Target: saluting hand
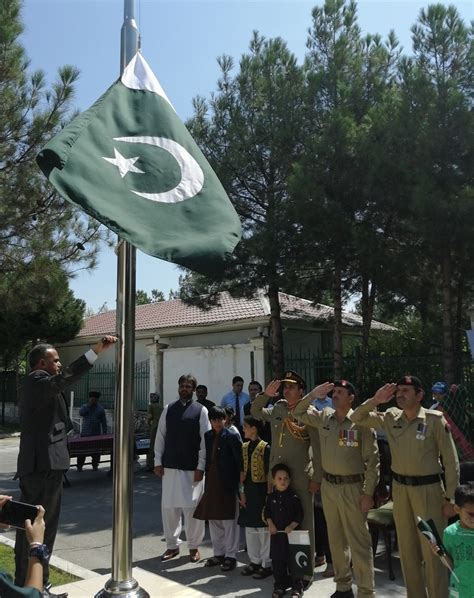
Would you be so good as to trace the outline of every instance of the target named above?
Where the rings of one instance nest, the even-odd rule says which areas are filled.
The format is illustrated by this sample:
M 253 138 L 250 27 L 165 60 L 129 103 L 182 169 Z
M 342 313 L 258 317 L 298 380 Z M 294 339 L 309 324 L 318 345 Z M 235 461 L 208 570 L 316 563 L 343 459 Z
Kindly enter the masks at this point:
M 328 382 L 326 382 L 321 384 L 314 388 L 311 392 L 312 395 L 319 399 L 323 399 L 324 398 L 332 391 L 334 387 L 334 383 Z
M 281 380 L 273 379 L 267 386 L 265 390 L 265 393 L 267 396 L 274 397 L 278 395 L 278 392 L 281 385 Z
M 386 403 L 390 401 L 393 397 L 396 391 L 397 385 L 394 383 L 388 383 L 383 386 L 377 390 L 372 400 L 376 405 Z

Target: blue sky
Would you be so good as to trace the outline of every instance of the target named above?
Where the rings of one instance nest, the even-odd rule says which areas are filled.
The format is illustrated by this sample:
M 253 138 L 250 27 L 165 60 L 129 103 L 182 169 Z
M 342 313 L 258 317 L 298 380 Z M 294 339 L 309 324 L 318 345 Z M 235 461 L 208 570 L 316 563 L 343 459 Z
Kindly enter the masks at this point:
M 311 8 L 323 2 L 300 0 L 238 0 L 136 0 L 136 16 L 142 39 L 142 51 L 183 121 L 192 114 L 192 100 L 196 95 L 207 96 L 215 89 L 219 71 L 216 58 L 223 54 L 231 55 L 237 61 L 247 49 L 253 29 L 268 37 L 282 37 L 301 63 L 304 56 L 307 30 L 311 23 Z M 23 18 L 25 29 L 22 39 L 33 69 L 42 68 L 46 73 L 49 81 L 53 81 L 58 67 L 69 63 L 79 68 L 82 73 L 76 88 L 75 106 L 80 110 L 88 108 L 119 75 L 120 30 L 123 19 L 123 0 L 24 0 Z M 379 33 L 384 37 L 393 28 L 406 52 L 410 53 L 410 27 L 415 21 L 421 8 L 427 6 L 429 2 L 380 0 L 366 0 L 358 3 L 359 24 L 364 32 Z M 70 283 L 75 295 L 85 300 L 89 307 L 97 310 L 105 301 L 110 309 L 115 307 L 116 281 L 116 260 L 112 249 L 104 248 L 99 257 L 99 266 L 93 271 L 80 271 Z M 149 291 L 155 287 L 165 292 L 178 287 L 179 269 L 175 266 L 137 251 L 137 288 Z M 455 5 L 466 22 L 473 18 L 472 2 L 441 2 Z

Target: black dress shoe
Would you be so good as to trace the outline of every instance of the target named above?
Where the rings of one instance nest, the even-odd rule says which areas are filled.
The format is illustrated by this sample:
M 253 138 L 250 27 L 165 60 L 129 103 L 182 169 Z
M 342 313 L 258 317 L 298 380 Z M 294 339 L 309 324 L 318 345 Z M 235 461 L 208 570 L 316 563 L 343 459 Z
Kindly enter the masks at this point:
M 352 589 L 351 590 L 343 591 L 337 591 L 331 595 L 331 598 L 354 598 L 354 595 Z

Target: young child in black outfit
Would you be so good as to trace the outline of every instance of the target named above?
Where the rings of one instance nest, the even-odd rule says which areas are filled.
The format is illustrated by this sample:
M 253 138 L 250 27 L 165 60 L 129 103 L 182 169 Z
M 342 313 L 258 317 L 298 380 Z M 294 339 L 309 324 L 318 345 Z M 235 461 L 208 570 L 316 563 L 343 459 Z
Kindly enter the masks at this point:
M 284 595 L 291 579 L 292 592 L 291 597 L 301 597 L 303 593 L 303 580 L 293 577 L 290 572 L 289 563 L 290 558 L 289 551 L 288 534 L 299 526 L 303 519 L 303 511 L 300 499 L 290 487 L 290 469 L 284 464 L 277 464 L 271 470 L 275 490 L 266 497 L 265 515 L 271 536 L 270 554 L 272 561 L 273 573 L 275 581 L 272 598 L 277 598 Z

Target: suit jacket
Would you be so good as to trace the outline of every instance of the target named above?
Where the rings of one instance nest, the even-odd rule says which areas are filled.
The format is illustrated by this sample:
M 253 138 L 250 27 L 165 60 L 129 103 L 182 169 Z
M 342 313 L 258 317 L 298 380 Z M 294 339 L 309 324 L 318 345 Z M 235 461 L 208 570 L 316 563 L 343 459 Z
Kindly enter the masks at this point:
M 62 391 L 75 382 L 92 367 L 85 356 L 82 356 L 59 374 L 53 376 L 43 370 L 34 370 L 27 377 L 24 383 L 22 397 L 20 401 L 20 428 L 21 432 L 17 471 L 19 478 L 34 472 L 53 470 L 68 470 L 70 461 L 67 440 L 67 433 L 71 428 L 67 407 Z
M 240 480 L 240 472 L 243 468 L 242 459 L 242 441 L 240 435 L 225 428 L 224 428 L 219 437 L 217 451 L 217 465 L 221 482 L 226 491 L 238 493 L 238 488 Z M 206 473 L 210 466 L 213 452 L 214 434 L 212 429 L 205 433 L 206 455 Z

